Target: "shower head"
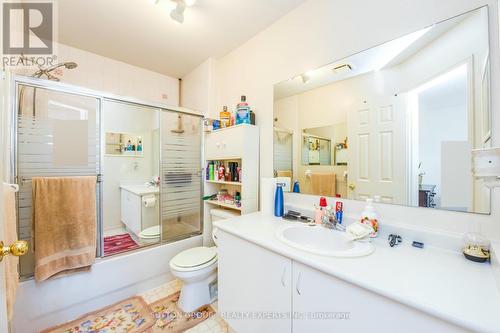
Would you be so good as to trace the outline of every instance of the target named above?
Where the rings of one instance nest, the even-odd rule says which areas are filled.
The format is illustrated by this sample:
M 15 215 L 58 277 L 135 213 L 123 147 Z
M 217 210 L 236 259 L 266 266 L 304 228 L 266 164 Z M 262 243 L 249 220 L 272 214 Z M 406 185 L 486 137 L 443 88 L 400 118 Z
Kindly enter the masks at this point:
M 78 64 L 74 62 L 65 62 L 64 65 L 66 69 L 73 69 L 79 66 L 78 65 Z
M 67 69 L 73 69 L 77 67 L 79 65 L 75 62 L 62 62 L 64 63 L 59 63 L 44 69 L 40 68 L 38 71 L 30 76 L 39 78 L 43 75 L 44 75 L 50 80 L 55 81 L 59 81 L 58 77 L 52 74 L 52 72 L 61 67 L 63 67 Z

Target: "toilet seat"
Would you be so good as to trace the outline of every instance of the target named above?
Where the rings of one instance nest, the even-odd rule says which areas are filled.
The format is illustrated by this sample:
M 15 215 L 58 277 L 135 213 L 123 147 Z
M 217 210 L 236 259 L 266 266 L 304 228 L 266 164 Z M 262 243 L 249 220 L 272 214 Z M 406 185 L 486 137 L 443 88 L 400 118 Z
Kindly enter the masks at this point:
M 212 265 L 217 262 L 217 255 L 215 247 L 207 248 L 209 247 L 196 247 L 181 252 L 174 257 L 170 262 L 170 267 L 175 270 L 180 271 L 193 271 L 200 270 L 207 267 Z
M 143 239 L 155 239 L 159 237 L 160 237 L 160 227 L 158 224 L 157 226 L 153 226 L 145 229 L 140 232 L 138 236 Z

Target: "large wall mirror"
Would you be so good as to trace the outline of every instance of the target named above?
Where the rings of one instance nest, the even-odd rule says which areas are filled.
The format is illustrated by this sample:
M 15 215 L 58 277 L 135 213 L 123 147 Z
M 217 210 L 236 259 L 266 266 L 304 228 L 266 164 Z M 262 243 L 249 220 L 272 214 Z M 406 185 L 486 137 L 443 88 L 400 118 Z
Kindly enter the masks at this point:
M 329 64 L 321 68 L 307 72 L 275 85 L 274 90 L 274 175 L 292 183 L 298 182 L 301 193 L 362 200 L 372 198 L 377 202 L 486 214 L 490 213 L 490 191 L 471 174 L 471 150 L 491 146 L 491 117 L 489 76 L 488 8 L 485 6 Z

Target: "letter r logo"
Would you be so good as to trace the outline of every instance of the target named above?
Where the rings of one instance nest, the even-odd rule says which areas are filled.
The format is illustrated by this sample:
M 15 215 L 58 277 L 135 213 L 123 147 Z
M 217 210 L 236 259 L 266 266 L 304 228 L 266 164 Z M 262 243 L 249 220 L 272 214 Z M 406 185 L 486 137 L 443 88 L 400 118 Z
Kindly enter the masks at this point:
M 53 3 L 3 3 L 3 54 L 51 54 L 53 51 Z

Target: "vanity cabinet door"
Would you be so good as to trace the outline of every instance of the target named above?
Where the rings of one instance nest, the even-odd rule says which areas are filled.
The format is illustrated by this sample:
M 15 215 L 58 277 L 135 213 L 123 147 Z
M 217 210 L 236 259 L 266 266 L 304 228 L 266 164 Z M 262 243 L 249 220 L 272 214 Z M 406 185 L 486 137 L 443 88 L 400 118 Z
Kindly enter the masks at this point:
M 291 260 L 224 232 L 219 229 L 216 233 L 218 249 L 218 285 L 219 299 L 218 304 L 219 312 L 232 328 L 239 333 L 291 333 L 291 321 L 290 312 L 292 307 L 291 300 Z
M 446 322 L 367 290 L 321 272 L 299 263 L 293 261 L 293 285 L 292 289 L 294 319 L 293 320 L 293 333 L 325 333 L 340 332 L 344 333 L 355 332 L 403 332 L 408 333 L 435 332 L 446 333 L 466 331 Z
M 142 202 L 141 197 L 130 192 L 129 191 L 121 190 L 121 220 L 127 227 L 130 230 L 137 235 L 141 232 L 141 208 Z

